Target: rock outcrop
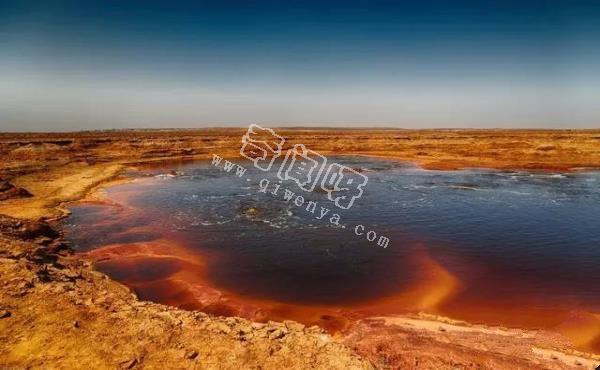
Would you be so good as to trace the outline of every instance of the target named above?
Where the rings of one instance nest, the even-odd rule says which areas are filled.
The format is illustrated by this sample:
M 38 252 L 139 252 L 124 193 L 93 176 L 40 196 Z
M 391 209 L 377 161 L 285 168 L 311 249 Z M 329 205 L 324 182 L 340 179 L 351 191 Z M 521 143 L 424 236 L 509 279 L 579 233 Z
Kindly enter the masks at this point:
M 23 188 L 14 185 L 8 181 L 2 180 L 0 178 L 0 201 L 17 198 L 25 198 L 34 196 L 30 192 Z

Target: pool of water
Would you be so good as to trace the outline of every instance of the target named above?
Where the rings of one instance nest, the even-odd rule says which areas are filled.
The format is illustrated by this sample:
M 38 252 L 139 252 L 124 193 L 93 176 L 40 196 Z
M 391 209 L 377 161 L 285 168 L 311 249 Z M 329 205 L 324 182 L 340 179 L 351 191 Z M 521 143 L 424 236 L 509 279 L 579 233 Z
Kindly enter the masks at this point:
M 241 178 L 205 161 L 160 164 L 131 173 L 136 181 L 107 188 L 106 202 L 73 204 L 71 216 L 63 223 L 66 235 L 78 251 L 96 257 L 98 268 L 133 288 L 143 298 L 187 308 L 214 309 L 217 313 L 249 316 L 255 319 L 290 318 L 340 329 L 352 318 L 366 315 L 426 311 L 477 322 L 519 326 L 552 328 L 570 334 L 600 323 L 600 173 L 505 172 L 480 169 L 457 171 L 427 171 L 406 163 L 362 157 L 340 157 L 331 159 L 361 171 L 369 179 L 363 195 L 348 211 L 336 207 L 323 191 L 304 192 L 291 181 L 279 182 L 274 172 L 266 173 L 253 168 L 251 162 L 236 161 L 248 169 Z M 354 233 L 357 224 L 390 239 L 386 249 Z M 574 336 L 585 347 L 600 348 L 596 331 L 584 337 Z M 300 207 L 282 197 L 284 188 L 304 197 L 306 203 Z M 318 203 L 315 214 L 305 210 L 307 201 Z M 319 220 L 321 207 L 331 210 Z M 330 222 L 334 213 L 339 215 L 339 224 Z M 277 195 L 272 194 L 275 184 L 281 184 Z M 259 191 L 266 183 L 270 182 L 266 192 Z

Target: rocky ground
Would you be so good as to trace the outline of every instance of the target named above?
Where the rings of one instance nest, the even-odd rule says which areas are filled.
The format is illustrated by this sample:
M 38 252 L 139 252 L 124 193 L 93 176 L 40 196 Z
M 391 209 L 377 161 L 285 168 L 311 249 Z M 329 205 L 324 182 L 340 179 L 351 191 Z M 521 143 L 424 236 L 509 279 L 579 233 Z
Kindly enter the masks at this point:
M 92 269 L 89 263 L 72 254 L 68 247 L 61 243 L 57 232 L 45 223 L 25 221 L 2 217 L 0 223 L 2 233 L 0 244 L 0 368 L 137 368 L 203 368 L 212 369 L 273 368 L 372 369 L 370 363 L 317 327 L 307 328 L 296 322 L 270 323 L 255 323 L 239 318 L 210 317 L 204 313 L 185 311 L 147 302 L 141 302 L 126 288 Z
M 284 149 L 300 143 L 323 154 L 367 154 L 413 161 L 428 169 L 451 169 L 468 167 L 550 169 L 570 169 L 578 167 L 600 167 L 600 130 L 393 130 L 371 129 L 367 130 L 347 129 L 340 130 L 324 129 L 276 129 L 277 133 L 286 139 Z M 32 171 L 38 171 L 42 165 L 47 168 L 59 166 L 75 161 L 92 165 L 98 163 L 115 162 L 125 160 L 153 160 L 169 158 L 209 158 L 215 153 L 225 156 L 238 156 L 242 136 L 247 129 L 149 130 L 98 131 L 70 133 L 36 133 L 18 134 L 0 133 L 0 178 L 9 178 Z
M 365 369 L 370 368 L 393 369 L 567 369 L 573 368 L 592 369 L 600 362 L 600 358 L 573 351 L 564 339 L 548 333 L 480 327 L 432 316 L 372 318 L 358 322 L 349 330 L 333 337 L 317 327 L 309 327 L 292 321 L 257 323 L 234 317 L 213 317 L 201 312 L 191 312 L 139 300 L 125 287 L 93 269 L 91 263 L 74 254 L 61 240 L 60 233 L 44 222 L 18 220 L 2 216 L 0 222 L 0 368 L 173 368 L 232 369 L 236 368 L 295 369 Z
M 0 288 L 0 368 L 181 368 L 352 369 L 356 368 L 409 369 L 593 369 L 600 364 L 600 356 L 575 351 L 569 341 L 555 333 L 478 326 L 433 316 L 377 317 L 359 321 L 345 331 L 333 336 L 316 327 L 307 328 L 296 322 L 256 323 L 236 317 L 217 317 L 138 300 L 129 289 L 94 270 L 91 262 L 71 251 L 51 222 L 67 213 L 61 205 L 79 199 L 101 184 L 112 179 L 133 162 L 167 159 L 209 157 L 214 153 L 226 156 L 236 156 L 243 130 L 226 130 L 104 132 L 100 133 L 0 135 L 0 216 Z M 433 131 L 283 130 L 285 137 L 324 153 L 381 155 L 415 161 L 432 168 L 483 167 L 508 168 L 571 169 L 581 167 L 600 167 L 600 131 Z

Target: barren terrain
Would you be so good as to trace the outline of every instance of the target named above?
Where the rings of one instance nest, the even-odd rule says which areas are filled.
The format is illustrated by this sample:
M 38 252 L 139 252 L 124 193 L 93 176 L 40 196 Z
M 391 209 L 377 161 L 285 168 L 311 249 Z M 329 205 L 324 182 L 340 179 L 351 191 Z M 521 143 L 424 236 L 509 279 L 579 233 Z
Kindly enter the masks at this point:
M 65 203 L 81 199 L 99 187 L 118 181 L 123 170 L 142 162 L 163 160 L 211 158 L 212 154 L 237 158 L 244 129 L 207 129 L 203 130 L 161 130 L 34 134 L 0 134 L 0 317 L 0 367 L 33 368 L 232 368 L 337 368 L 341 369 L 376 368 L 428 369 L 485 368 L 593 369 L 600 364 L 600 356 L 575 350 L 572 340 L 555 333 L 478 326 L 426 314 L 399 317 L 374 317 L 359 321 L 347 330 L 331 335 L 316 327 L 307 328 L 296 322 L 254 323 L 240 318 L 211 316 L 195 311 L 186 311 L 139 300 L 125 287 L 94 270 L 92 261 L 72 252 L 53 223 L 67 214 Z M 600 131 L 462 130 L 328 130 L 283 129 L 276 131 L 287 139 L 286 146 L 299 142 L 323 154 L 371 155 L 413 161 L 428 169 L 486 168 L 572 171 L 587 168 L 600 168 Z M 589 341 L 600 340 L 593 329 Z

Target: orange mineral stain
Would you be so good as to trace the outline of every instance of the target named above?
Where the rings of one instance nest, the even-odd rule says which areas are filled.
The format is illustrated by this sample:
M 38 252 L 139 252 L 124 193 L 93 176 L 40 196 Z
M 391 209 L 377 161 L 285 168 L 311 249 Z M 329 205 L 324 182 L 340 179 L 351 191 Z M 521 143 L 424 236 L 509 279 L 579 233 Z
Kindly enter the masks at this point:
M 230 263 L 246 257 L 216 248 L 203 248 L 203 237 L 193 233 L 193 240 L 166 227 L 166 222 L 145 209 L 136 207 L 133 201 L 136 193 L 154 185 L 151 179 L 138 180 L 135 187 L 125 187 L 105 201 L 111 205 L 102 207 L 103 199 L 93 199 L 88 206 L 90 212 L 95 212 L 95 227 L 110 230 L 101 241 L 81 253 L 92 259 L 98 269 L 131 288 L 142 299 L 192 310 L 201 310 L 215 315 L 238 316 L 258 321 L 294 320 L 309 325 L 318 325 L 331 332 L 343 331 L 362 318 L 398 314 L 424 312 L 482 324 L 554 330 L 569 339 L 577 349 L 600 352 L 600 315 L 595 307 L 580 301 L 576 297 L 556 302 L 551 295 L 540 294 L 533 296 L 527 292 L 527 281 L 509 274 L 490 273 L 487 266 L 460 256 L 445 258 L 435 247 L 426 243 L 407 245 L 405 255 L 389 255 L 381 265 L 384 272 L 359 270 L 360 275 L 390 280 L 380 282 L 386 287 L 364 299 L 342 302 L 299 300 L 295 301 L 282 299 L 275 294 L 253 294 L 243 288 L 247 286 L 237 276 L 224 285 L 213 274 L 215 270 L 227 269 Z M 82 230 L 80 238 L 94 241 L 97 237 L 98 231 L 91 228 Z M 290 286 L 289 290 L 305 288 L 301 284 L 304 269 L 296 269 L 293 273 L 300 274 L 298 286 Z M 371 284 L 360 287 L 365 291 L 371 292 Z M 558 291 L 566 287 L 550 287 Z M 499 289 L 507 286 L 518 289 Z M 359 283 L 372 283 L 369 279 Z M 313 287 L 319 288 L 320 280 Z
M 600 315 L 586 312 L 570 312 L 564 309 L 548 310 L 534 310 L 528 302 L 518 299 L 512 302 L 480 302 L 468 299 L 461 301 L 460 295 L 464 287 L 460 280 L 428 254 L 424 246 L 420 246 L 411 257 L 417 269 L 415 281 L 405 288 L 390 296 L 352 304 L 306 304 L 288 303 L 271 299 L 258 298 L 238 292 L 224 289 L 214 284 L 209 277 L 207 266 L 218 262 L 219 254 L 192 251 L 172 240 L 161 239 L 150 242 L 108 245 L 85 253 L 95 262 L 98 269 L 107 273 L 134 290 L 141 298 L 186 309 L 201 310 L 215 315 L 239 316 L 258 321 L 277 320 L 293 320 L 309 325 L 318 325 L 332 332 L 346 329 L 355 321 L 366 317 L 415 312 L 423 312 L 449 316 L 470 321 L 490 324 L 552 329 L 564 335 L 579 349 L 597 352 L 600 348 Z

